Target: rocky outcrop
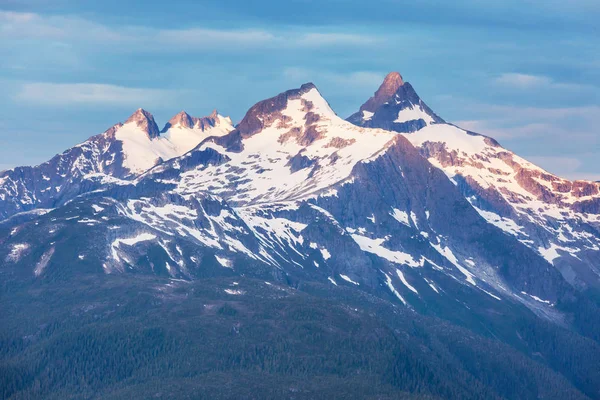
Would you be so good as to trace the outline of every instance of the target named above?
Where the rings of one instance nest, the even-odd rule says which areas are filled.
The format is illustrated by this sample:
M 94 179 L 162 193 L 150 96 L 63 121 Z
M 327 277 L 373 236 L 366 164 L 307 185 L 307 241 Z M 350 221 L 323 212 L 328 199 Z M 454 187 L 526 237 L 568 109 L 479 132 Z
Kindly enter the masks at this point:
M 494 139 L 447 124 L 433 116 L 407 82 L 398 88 L 398 93 L 374 111 L 363 107 L 348 120 L 356 125 L 382 128 L 403 134 L 419 148 L 422 155 L 444 170 L 452 179 L 465 197 L 489 222 L 502 228 L 509 234 L 518 238 L 555 265 L 573 285 L 584 288 L 588 285 L 597 285 L 600 274 L 600 262 L 584 255 L 590 250 L 600 248 L 600 211 L 598 207 L 600 197 L 599 186 L 596 182 L 577 181 L 571 182 L 544 171 L 504 148 Z M 400 123 L 399 115 L 425 117 Z M 430 124 L 424 119 L 431 117 Z
M 417 131 L 428 125 L 438 123 L 444 123 L 444 121 L 431 110 L 419 97 L 410 83 L 404 82 L 400 74 L 395 71 L 386 76 L 382 84 L 372 97 L 360 107 L 359 111 L 347 118 L 348 121 L 358 126 L 378 128 L 400 132 L 412 132 Z
M 180 112 L 170 119 L 161 132 L 166 132 L 172 127 L 180 127 L 190 129 L 198 129 L 202 131 L 212 128 L 218 125 L 220 121 L 218 113 L 216 109 L 208 116 L 199 118 L 190 116 L 187 112 L 183 111 Z
M 360 107 L 360 111 L 366 111 L 375 113 L 377 109 L 390 100 L 404 84 L 403 78 L 399 72 L 390 72 L 385 78 L 382 84 L 374 94 L 374 96 L 370 98 Z
M 247 138 L 261 131 L 270 126 L 273 122 L 278 121 L 284 126 L 286 118 L 280 113 L 288 105 L 288 100 L 299 99 L 301 95 L 313 89 L 317 89 L 313 83 L 306 83 L 298 89 L 290 90 L 282 93 L 276 96 L 259 102 L 250 108 L 242 120 L 238 125 L 237 128 L 242 138 Z
M 125 122 L 125 124 L 131 123 L 135 123 L 141 130 L 147 134 L 150 139 L 156 138 L 160 135 L 160 131 L 156 123 L 152 114 L 145 110 L 139 107 Z

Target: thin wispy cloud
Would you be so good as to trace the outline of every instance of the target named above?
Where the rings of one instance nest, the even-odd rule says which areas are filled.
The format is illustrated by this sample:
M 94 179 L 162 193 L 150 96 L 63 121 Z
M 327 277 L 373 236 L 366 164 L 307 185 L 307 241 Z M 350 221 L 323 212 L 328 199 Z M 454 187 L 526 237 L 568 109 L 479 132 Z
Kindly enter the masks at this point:
M 386 73 L 367 71 L 358 71 L 347 73 L 310 69 L 299 67 L 287 67 L 282 72 L 283 76 L 297 84 L 311 81 L 315 83 L 324 82 L 331 83 L 332 81 L 335 85 L 346 86 L 350 86 L 360 89 L 364 87 L 371 88 L 377 88 L 381 83 Z
M 182 29 L 160 29 L 131 25 L 112 27 L 74 16 L 46 16 L 38 14 L 0 11 L 0 38 L 18 41 L 27 38 L 52 41 L 59 40 L 75 44 L 79 43 L 96 44 L 110 47 L 116 51 L 120 49 L 135 52 L 191 51 L 194 46 L 201 46 L 206 49 L 236 52 L 263 46 L 285 48 L 317 48 L 331 46 L 364 46 L 383 41 L 383 38 L 372 35 L 351 34 L 342 32 L 309 32 L 297 30 L 290 31 L 280 30 L 235 28 L 229 29 L 217 29 L 199 26 Z
M 513 89 L 530 90 L 584 90 L 591 89 L 591 86 L 581 84 L 557 82 L 551 78 L 546 76 L 517 73 L 504 73 L 494 79 L 494 83 L 501 86 Z
M 502 85 L 506 85 L 511 87 L 524 88 L 531 88 L 543 86 L 551 84 L 552 80 L 548 77 L 516 73 L 506 73 L 501 75 L 495 79 L 495 83 Z
M 20 102 L 34 103 L 53 106 L 100 105 L 138 106 L 142 104 L 153 105 L 172 99 L 172 92 L 165 90 L 127 87 L 108 84 L 86 83 L 51 83 L 37 82 L 23 84 L 15 96 L 16 100 Z
M 539 156 L 533 155 L 526 158 L 535 164 L 556 170 L 560 170 L 564 174 L 572 174 L 578 170 L 582 165 L 582 161 L 577 158 L 573 157 L 549 156 Z
M 198 28 L 193 28 L 182 30 L 159 30 L 155 35 L 156 40 L 154 44 L 161 44 L 167 46 L 187 47 L 196 45 L 207 46 L 227 46 L 242 45 L 255 47 L 276 43 L 279 39 L 276 35 L 270 32 L 262 30 L 221 30 Z M 140 36 L 153 36 L 152 32 L 145 32 Z M 235 50 L 232 46 L 231 50 Z
M 296 45 L 310 47 L 319 47 L 337 45 L 346 45 L 357 46 L 371 45 L 383 41 L 383 38 L 371 35 L 350 34 L 344 33 L 308 33 L 300 36 L 295 42 Z
M 71 140 L 39 144 L 51 153 L 81 139 L 82 131 L 93 135 L 139 106 L 148 108 L 160 119 L 169 119 L 177 108 L 202 114 L 216 107 L 238 120 L 254 102 L 312 80 L 340 116 L 350 115 L 374 92 L 387 72 L 398 69 L 430 106 L 446 120 L 467 122 L 465 127 L 495 137 L 517 152 L 525 155 L 579 157 L 584 161 L 578 172 L 591 173 L 598 169 L 600 142 L 596 119 L 600 112 L 599 42 L 595 38 L 600 2 L 592 0 L 528 0 L 525 8 L 522 0 L 488 2 L 461 0 L 446 5 L 434 0 L 420 0 L 398 6 L 393 0 L 385 8 L 367 7 L 360 0 L 308 2 L 290 12 L 290 6 L 274 0 L 262 0 L 257 4 L 237 4 L 234 10 L 217 2 L 187 2 L 183 16 L 181 9 L 139 0 L 112 4 L 65 2 L 58 8 L 44 0 L 10 0 L 1 7 L 27 12 L 0 11 L 0 49 L 4 56 L 0 68 L 0 84 L 4 89 L 0 102 L 6 125 L 25 122 L 31 133 L 60 119 L 61 129 Z M 73 112 L 93 108 L 94 117 L 73 116 Z

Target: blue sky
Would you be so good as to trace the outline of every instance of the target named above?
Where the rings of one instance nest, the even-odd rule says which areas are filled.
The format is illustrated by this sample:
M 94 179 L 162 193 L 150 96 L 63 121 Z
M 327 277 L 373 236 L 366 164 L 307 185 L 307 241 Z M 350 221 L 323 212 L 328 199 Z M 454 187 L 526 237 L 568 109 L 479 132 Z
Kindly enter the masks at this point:
M 197 117 L 209 114 L 214 108 L 238 121 L 253 103 L 308 81 L 314 82 L 339 115 L 346 117 L 372 94 L 388 71 L 397 70 L 442 118 L 498 139 L 502 144 L 552 172 L 569 178 L 600 179 L 600 59 L 600 0 L 506 0 L 499 2 L 468 0 L 357 1 L 353 0 L 176 1 L 162 2 L 135 1 L 1 0 L 0 5 L 0 148 L 0 169 L 39 163 L 126 118 L 139 106 L 152 112 L 160 126 L 182 109 Z

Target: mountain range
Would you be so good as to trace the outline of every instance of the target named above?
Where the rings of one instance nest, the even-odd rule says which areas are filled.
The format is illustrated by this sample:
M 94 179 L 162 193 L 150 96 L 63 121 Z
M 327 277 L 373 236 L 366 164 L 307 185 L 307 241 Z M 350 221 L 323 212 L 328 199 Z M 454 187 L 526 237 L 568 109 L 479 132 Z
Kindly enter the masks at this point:
M 0 242 L 2 315 L 3 398 L 118 398 L 123 397 L 296 398 L 600 398 L 600 183 L 564 180 L 519 157 L 492 138 L 451 125 L 432 111 L 399 73 L 393 72 L 355 114 L 341 119 L 311 82 L 254 104 L 238 124 L 216 112 L 199 119 L 181 111 L 160 130 L 150 112 L 139 109 L 125 121 L 35 167 L 21 167 L 0 173 Z M 53 354 L 71 354 L 71 365 L 63 365 Z

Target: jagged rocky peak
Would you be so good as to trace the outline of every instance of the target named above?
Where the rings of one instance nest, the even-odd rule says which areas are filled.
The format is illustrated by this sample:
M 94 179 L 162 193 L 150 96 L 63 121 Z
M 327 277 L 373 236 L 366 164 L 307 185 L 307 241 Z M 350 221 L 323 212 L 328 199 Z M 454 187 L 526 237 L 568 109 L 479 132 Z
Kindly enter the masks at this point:
M 209 116 L 204 117 L 200 118 L 196 118 L 194 122 L 195 123 L 195 127 L 200 129 L 203 130 L 219 125 L 221 121 L 217 109 L 214 109 Z M 227 119 L 229 118 L 224 118 Z
M 172 126 L 179 126 L 187 128 L 193 128 L 194 124 L 193 118 L 186 112 L 185 111 L 181 111 L 170 119 L 167 124 L 169 127 Z
M 152 114 L 145 110 L 139 107 L 125 122 L 125 126 L 130 123 L 134 123 L 147 134 L 150 139 L 153 139 L 159 136 L 160 132 Z
M 346 119 L 353 124 L 366 127 L 379 128 L 395 131 L 401 133 L 408 133 L 417 131 L 428 125 L 445 122 L 431 110 L 420 98 L 410 83 L 404 81 L 401 75 L 397 72 L 392 72 L 387 75 L 375 94 L 364 103 L 357 112 Z
M 190 116 L 187 112 L 183 111 L 180 112 L 171 118 L 162 130 L 163 133 L 167 131 L 172 127 L 176 127 L 192 129 L 199 129 L 203 131 L 210 128 L 220 125 L 222 121 L 229 125 L 233 125 L 229 117 L 224 117 L 218 114 L 218 112 L 215 108 L 209 116 L 199 118 Z
M 321 95 L 316 87 L 313 83 L 305 83 L 298 89 L 288 90 L 273 97 L 259 102 L 250 108 L 242 120 L 237 127 L 237 130 L 242 137 L 248 137 L 253 135 L 272 125 L 276 121 L 283 125 L 290 121 L 291 117 L 282 113 L 288 106 L 289 100 L 296 100 L 300 99 L 302 102 L 300 112 L 310 118 L 317 118 L 316 111 L 324 114 L 335 115 L 329 106 L 327 102 Z
M 375 112 L 379 107 L 391 99 L 395 95 L 399 88 L 405 84 L 401 75 L 399 72 L 390 72 L 386 77 L 378 89 L 371 98 L 360 107 L 361 111 Z

